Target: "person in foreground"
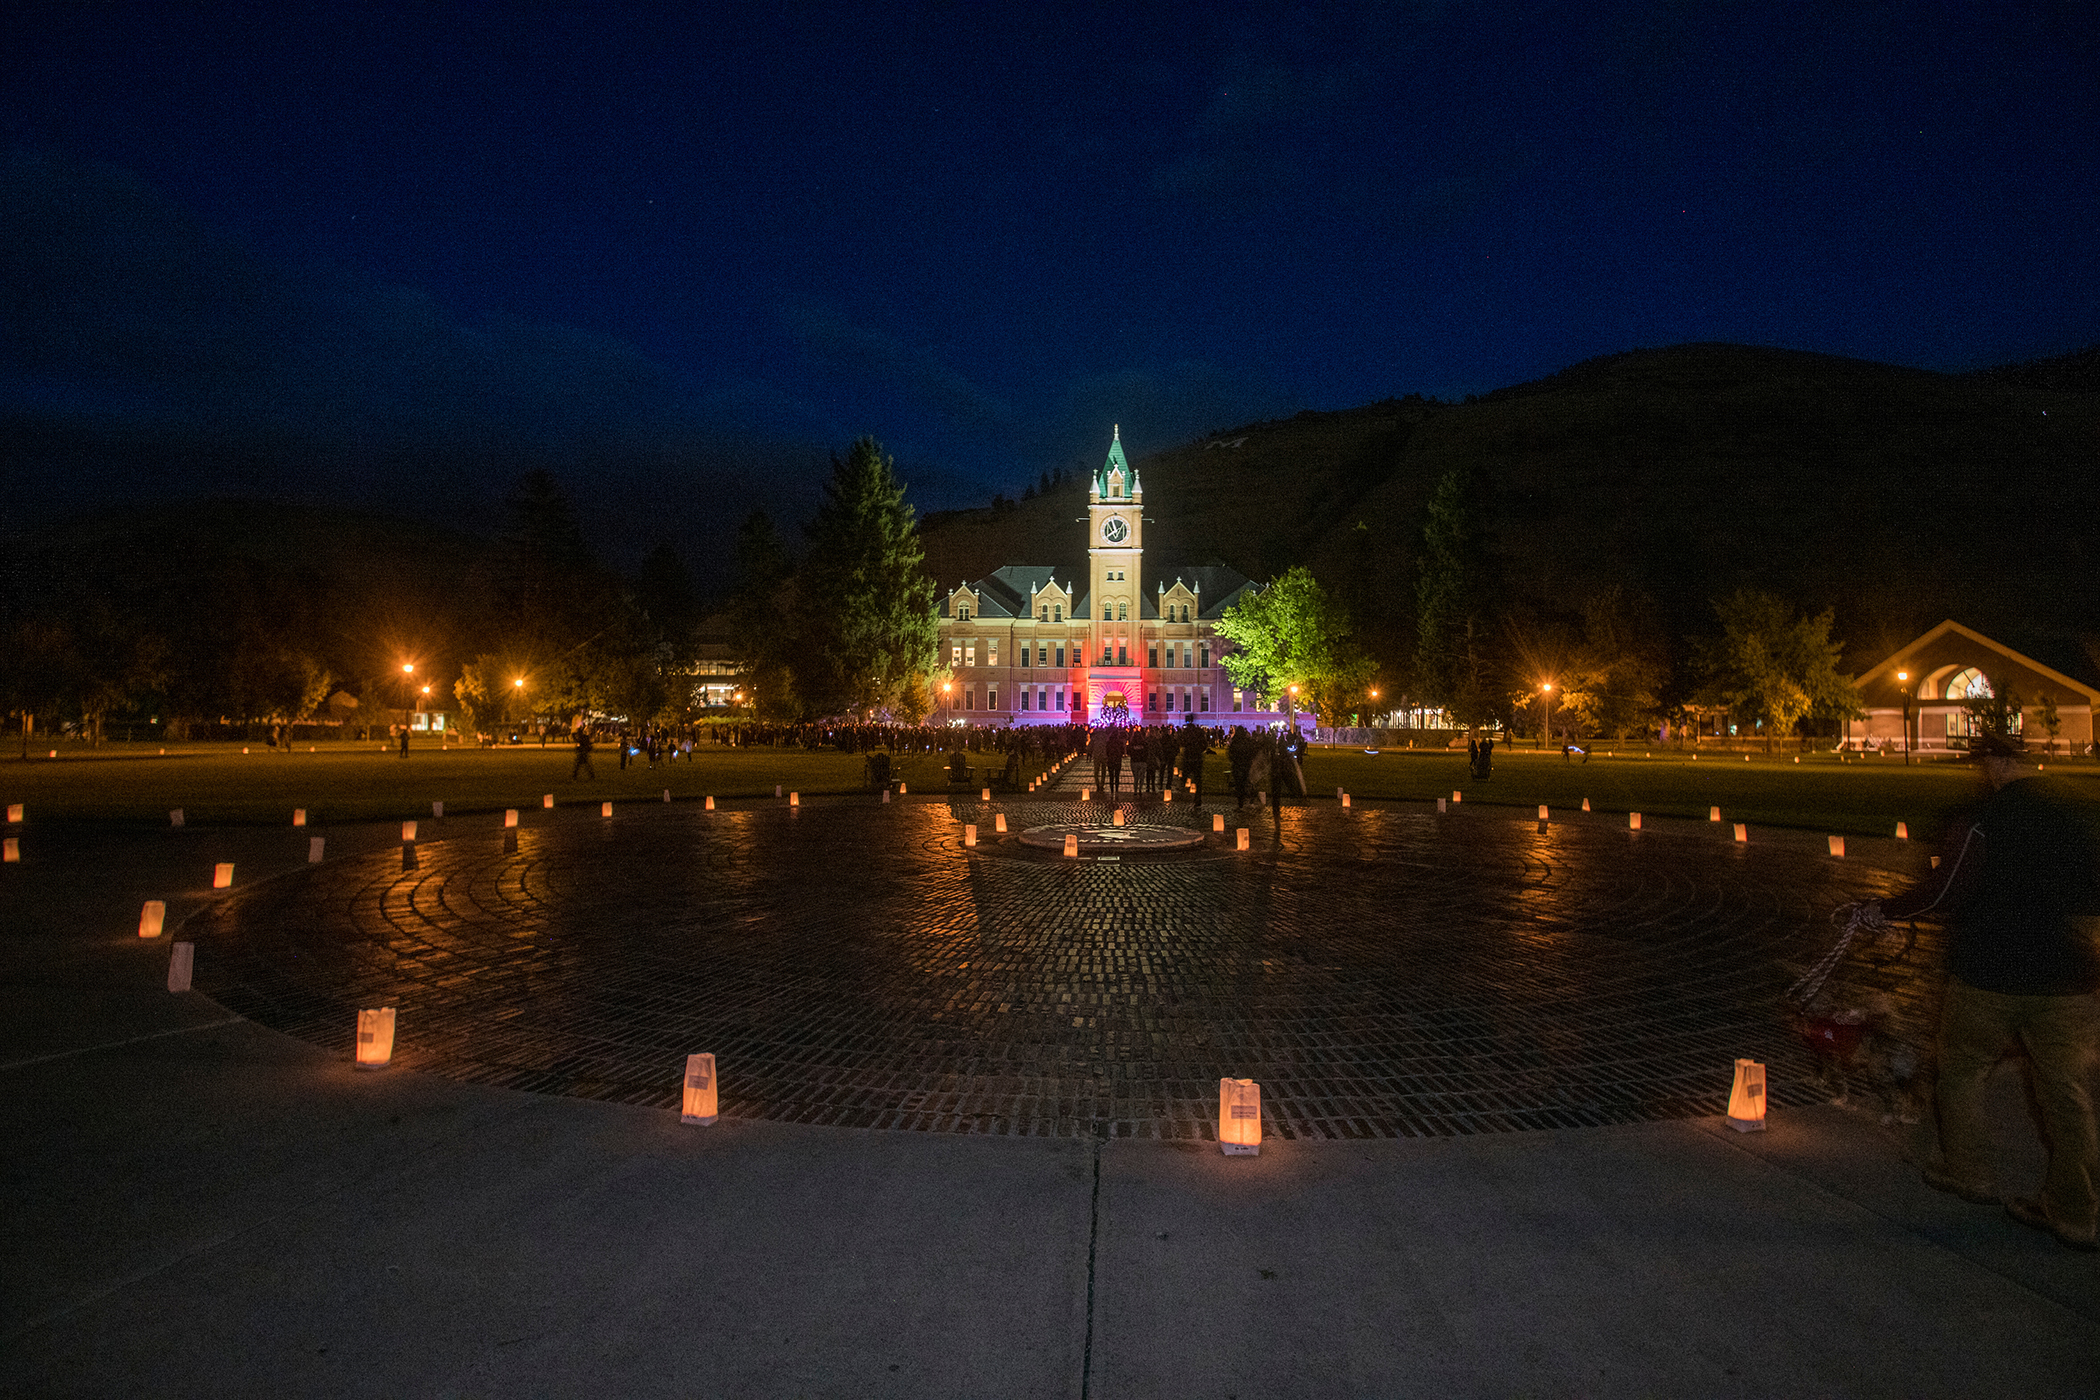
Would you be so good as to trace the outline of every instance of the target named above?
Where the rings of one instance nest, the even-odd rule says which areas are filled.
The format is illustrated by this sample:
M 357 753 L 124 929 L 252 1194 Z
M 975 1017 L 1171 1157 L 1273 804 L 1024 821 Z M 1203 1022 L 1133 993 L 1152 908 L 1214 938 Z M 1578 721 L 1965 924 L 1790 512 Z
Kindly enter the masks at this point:
M 1924 1168 L 1926 1184 L 1976 1203 L 1996 1203 L 1991 1138 L 1984 1114 L 1984 1082 L 2014 1040 L 2030 1055 L 2048 1163 L 2040 1198 L 2004 1198 L 2006 1213 L 2080 1251 L 2096 1249 L 2096 1180 L 2100 1159 L 2090 1082 L 2100 1023 L 2100 831 L 2094 808 L 2058 780 L 2037 777 L 2008 739 L 1986 735 L 1971 742 L 1992 792 L 1966 825 L 1953 830 L 1936 876 L 1880 907 L 1881 918 L 1944 917 L 1949 926 L 1946 985 L 1939 1032 L 1938 1129 L 1943 1166 Z

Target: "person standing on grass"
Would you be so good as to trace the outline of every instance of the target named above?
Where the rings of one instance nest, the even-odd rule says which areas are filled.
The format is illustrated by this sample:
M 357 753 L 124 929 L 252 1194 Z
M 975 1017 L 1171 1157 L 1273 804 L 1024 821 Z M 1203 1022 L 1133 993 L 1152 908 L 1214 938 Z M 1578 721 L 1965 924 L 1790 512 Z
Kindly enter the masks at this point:
M 410 731 L 408 725 L 404 724 L 399 728 L 399 756 L 404 759 L 408 756 L 410 742 Z
M 593 746 L 587 725 L 578 725 L 574 732 L 574 758 L 571 781 L 576 781 L 579 773 L 595 782 L 595 774 L 591 759 Z
M 2035 776 L 2010 740 L 1982 734 L 1971 741 L 1992 793 L 1965 824 L 1958 824 L 1937 872 L 1913 890 L 1864 911 L 1869 921 L 1944 914 L 1950 926 L 1946 984 L 1939 1032 L 1938 1129 L 1943 1165 L 1923 1169 L 1925 1184 L 1977 1203 L 1995 1203 L 1992 1140 L 1984 1109 L 1985 1082 L 2007 1048 L 2017 1041 L 2032 1059 L 2035 1098 L 2049 1159 L 2039 1198 L 2003 1198 L 2006 1213 L 2080 1251 L 2095 1251 L 2100 1153 L 2090 1081 L 2100 1022 L 2100 810 L 2058 780 Z

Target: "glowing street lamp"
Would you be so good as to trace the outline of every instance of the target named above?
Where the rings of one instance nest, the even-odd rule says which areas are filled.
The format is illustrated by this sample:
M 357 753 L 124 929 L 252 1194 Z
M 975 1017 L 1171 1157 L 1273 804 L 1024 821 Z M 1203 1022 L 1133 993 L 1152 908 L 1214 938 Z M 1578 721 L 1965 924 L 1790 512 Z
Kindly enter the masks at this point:
M 1541 684 L 1542 728 L 1538 747 L 1542 749 L 1550 730 L 1550 703 L 1553 684 L 1549 681 Z

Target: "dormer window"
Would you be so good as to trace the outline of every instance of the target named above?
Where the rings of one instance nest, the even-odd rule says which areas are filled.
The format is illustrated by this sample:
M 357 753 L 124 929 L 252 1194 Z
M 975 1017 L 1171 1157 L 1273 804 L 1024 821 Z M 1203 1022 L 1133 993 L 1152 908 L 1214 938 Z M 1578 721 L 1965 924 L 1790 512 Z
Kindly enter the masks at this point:
M 1050 609 L 1048 605 L 1042 605 L 1039 610 L 1039 621 L 1050 621 Z
M 1063 620 L 1062 615 L 1062 608 L 1061 604 L 1053 605 L 1053 621 L 1060 622 Z

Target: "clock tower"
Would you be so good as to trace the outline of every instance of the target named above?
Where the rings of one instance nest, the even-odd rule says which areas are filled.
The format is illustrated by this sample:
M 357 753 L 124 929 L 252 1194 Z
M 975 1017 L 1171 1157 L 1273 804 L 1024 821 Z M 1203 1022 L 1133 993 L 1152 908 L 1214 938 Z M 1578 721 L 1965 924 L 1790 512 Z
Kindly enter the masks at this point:
M 1128 670 L 1134 693 L 1141 640 L 1142 488 L 1122 449 L 1117 424 L 1106 459 L 1094 477 L 1089 493 L 1089 576 L 1092 643 L 1088 660 L 1094 669 Z

